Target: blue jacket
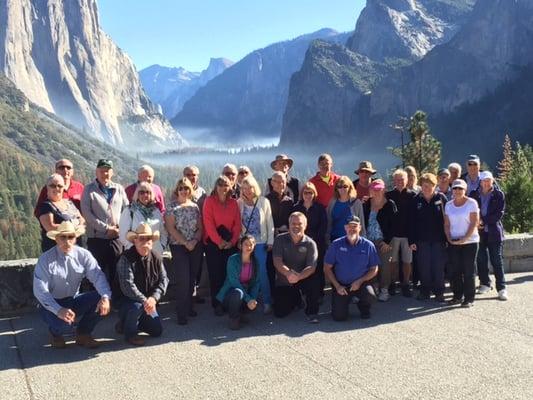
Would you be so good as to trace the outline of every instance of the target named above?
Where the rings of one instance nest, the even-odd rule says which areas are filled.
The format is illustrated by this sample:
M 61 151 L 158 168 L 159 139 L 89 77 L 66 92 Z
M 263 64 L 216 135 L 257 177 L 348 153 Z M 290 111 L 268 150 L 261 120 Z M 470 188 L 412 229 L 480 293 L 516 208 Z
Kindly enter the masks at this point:
M 480 218 L 484 226 L 488 228 L 488 232 L 480 231 L 481 236 L 487 235 L 487 242 L 496 242 L 503 241 L 504 236 L 503 231 L 502 219 L 505 208 L 505 195 L 500 189 L 495 186 L 493 190 L 492 195 L 489 202 L 486 216 L 481 215 L 481 198 L 480 189 L 471 192 L 471 197 L 477 201 L 480 208 Z
M 241 253 L 237 253 L 229 257 L 227 264 L 227 272 L 225 281 L 222 287 L 216 297 L 222 303 L 228 291 L 235 288 L 242 290 L 244 294 L 243 300 L 247 303 L 248 301 L 257 299 L 260 286 L 258 276 L 258 268 L 256 259 L 252 256 L 252 277 L 247 286 L 243 286 L 240 281 L 240 276 L 242 265 Z

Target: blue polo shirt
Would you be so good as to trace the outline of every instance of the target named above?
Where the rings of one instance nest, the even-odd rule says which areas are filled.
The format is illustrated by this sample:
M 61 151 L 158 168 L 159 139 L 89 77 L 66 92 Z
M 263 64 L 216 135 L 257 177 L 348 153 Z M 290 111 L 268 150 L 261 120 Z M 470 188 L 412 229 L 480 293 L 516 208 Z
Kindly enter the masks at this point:
M 332 242 L 327 251 L 324 259 L 324 263 L 333 265 L 336 279 L 343 285 L 348 286 L 354 281 L 365 275 L 371 267 L 378 265 L 380 261 L 375 247 L 373 243 L 365 238 L 362 237 L 352 246 L 345 235 Z

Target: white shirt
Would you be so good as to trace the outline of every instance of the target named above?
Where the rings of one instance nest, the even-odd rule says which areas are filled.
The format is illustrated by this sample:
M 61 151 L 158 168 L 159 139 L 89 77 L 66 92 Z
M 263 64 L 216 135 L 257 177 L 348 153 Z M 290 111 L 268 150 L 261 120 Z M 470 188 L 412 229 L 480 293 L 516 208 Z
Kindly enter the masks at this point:
M 445 209 L 445 213 L 448 217 L 450 224 L 450 231 L 451 239 L 461 239 L 466 235 L 470 222 L 470 214 L 476 212 L 479 216 L 479 208 L 477 202 L 473 199 L 467 198 L 465 204 L 459 207 L 455 205 L 453 200 L 446 203 Z M 475 229 L 472 235 L 466 240 L 465 244 L 474 243 L 478 243 L 480 239 L 479 234 L 477 229 Z

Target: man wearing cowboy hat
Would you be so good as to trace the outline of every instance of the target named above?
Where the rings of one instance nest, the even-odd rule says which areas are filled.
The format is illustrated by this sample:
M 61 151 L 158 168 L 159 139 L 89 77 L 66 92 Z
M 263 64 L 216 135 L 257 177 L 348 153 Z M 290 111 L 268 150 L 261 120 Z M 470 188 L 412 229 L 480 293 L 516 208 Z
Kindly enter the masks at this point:
M 159 240 L 159 231 L 152 232 L 150 225 L 142 223 L 137 227 L 136 231 L 129 231 L 126 238 L 135 245 L 122 254 L 117 264 L 117 287 L 115 291 L 116 299 L 119 310 L 119 321 L 115 327 L 117 333 L 124 334 L 125 340 L 131 344 L 139 346 L 144 344 L 144 338 L 138 335 L 138 331 L 143 331 L 154 337 L 160 336 L 162 332 L 162 324 L 156 308 L 157 303 L 165 293 L 168 283 L 167 274 L 160 257 L 152 252 L 153 240 Z
M 286 176 L 286 189 L 288 193 L 289 197 L 291 197 L 294 203 L 298 202 L 299 196 L 300 185 L 298 179 L 293 177 L 289 175 L 289 171 L 293 165 L 293 159 L 289 158 L 286 154 L 278 154 L 275 158 L 270 165 L 273 170 L 281 172 Z M 272 178 L 267 179 L 267 184 L 264 191 L 265 196 L 273 191 Z
M 369 195 L 369 186 L 372 181 L 372 177 L 377 171 L 373 167 L 371 161 L 361 161 L 357 170 L 353 171 L 358 175 L 358 179 L 354 179 L 353 184 L 357 193 L 357 198 L 364 202 L 368 199 Z
M 65 342 L 63 335 L 71 330 L 74 322 L 79 317 L 76 332 L 76 344 L 89 348 L 95 348 L 100 344 L 92 338 L 91 333 L 101 318 L 109 313 L 111 292 L 109 285 L 104 274 L 95 259 L 90 252 L 76 245 L 76 238 L 84 233 L 84 227 L 76 227 L 69 221 L 63 221 L 56 230 L 47 231 L 48 238 L 56 241 L 57 245 L 47 251 L 40 256 L 34 271 L 33 292 L 40 305 L 40 312 L 42 317 L 47 324 L 51 335 L 51 346 L 57 348 L 65 348 Z M 85 276 L 94 286 L 97 290 L 79 294 L 80 283 Z

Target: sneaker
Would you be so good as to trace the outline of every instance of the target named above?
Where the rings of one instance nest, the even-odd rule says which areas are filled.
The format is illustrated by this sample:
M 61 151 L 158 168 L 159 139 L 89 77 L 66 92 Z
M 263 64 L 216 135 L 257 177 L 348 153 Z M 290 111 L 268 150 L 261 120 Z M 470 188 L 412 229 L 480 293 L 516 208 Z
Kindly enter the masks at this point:
M 75 343 L 80 346 L 84 347 L 88 349 L 94 349 L 100 346 L 99 342 L 98 342 L 89 334 L 83 334 L 77 333 Z
M 462 302 L 461 305 L 462 308 L 471 308 L 473 306 L 473 302 L 467 301 L 466 300 Z
M 388 289 L 389 295 L 393 296 L 397 294 L 397 287 L 396 283 L 391 283 Z
M 232 330 L 239 330 L 240 328 L 240 318 L 231 318 L 229 324 L 229 328 Z
M 307 321 L 311 324 L 318 324 L 319 322 L 318 316 L 315 314 L 309 314 L 311 315 L 306 315 Z
M 501 289 L 503 290 L 498 291 L 498 299 L 504 301 L 508 300 L 508 294 L 506 289 Z
M 220 304 L 219 304 L 215 307 L 214 312 L 215 316 L 223 316 L 224 314 L 224 310 L 222 305 Z
M 490 286 L 484 285 L 483 284 L 479 286 L 477 291 L 479 295 L 480 294 L 485 294 L 489 292 L 492 288 Z
M 51 333 L 50 340 L 50 344 L 52 348 L 62 349 L 66 347 L 66 344 L 64 339 L 63 336 L 59 336 L 53 335 Z
M 264 304 L 263 309 L 263 314 L 266 315 L 271 314 L 272 312 L 272 308 L 271 304 Z
M 384 288 L 380 290 L 380 292 L 378 296 L 378 300 L 382 302 L 385 302 L 389 300 L 390 298 L 389 292 L 388 289 Z
M 126 338 L 126 341 L 131 344 L 137 346 L 142 346 L 146 343 L 145 342 L 144 338 L 138 335 L 136 335 L 129 338 Z
M 406 285 L 402 285 L 401 289 L 403 297 L 412 297 L 412 292 L 408 284 L 404 284 Z
M 460 304 L 462 303 L 462 299 L 454 298 L 453 298 L 446 303 L 449 305 L 455 305 Z

